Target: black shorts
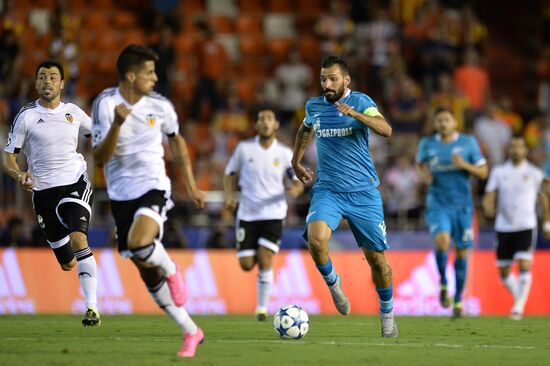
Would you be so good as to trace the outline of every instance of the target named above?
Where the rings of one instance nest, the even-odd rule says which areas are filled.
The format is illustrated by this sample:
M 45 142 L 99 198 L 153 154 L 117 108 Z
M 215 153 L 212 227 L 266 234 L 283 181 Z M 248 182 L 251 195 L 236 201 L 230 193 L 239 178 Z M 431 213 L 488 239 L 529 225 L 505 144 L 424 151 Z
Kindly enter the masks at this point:
M 500 266 L 510 265 L 514 259 L 525 259 L 532 260 L 532 253 L 535 247 L 537 233 L 535 229 L 529 229 L 527 230 L 512 232 L 497 232 L 496 252 L 497 256 L 497 264 Z
M 157 222 L 159 226 L 159 232 L 158 239 L 162 240 L 164 222 L 166 221 L 166 213 L 173 207 L 173 203 L 170 197 L 170 193 L 166 191 L 154 189 L 149 191 L 137 199 L 125 201 L 111 201 L 111 209 L 115 220 L 118 249 L 124 256 L 130 256 L 128 249 L 128 235 L 132 224 L 136 216 L 143 215 L 149 216 Z
M 283 220 L 244 221 L 242 220 L 238 220 L 236 230 L 237 252 L 238 250 L 237 257 L 243 257 L 254 256 L 260 245 L 276 253 L 279 251 L 279 247 L 281 242 L 283 226 Z
M 69 234 L 72 232 L 81 232 L 87 235 L 88 228 L 91 216 L 91 207 L 93 200 L 93 190 L 85 172 L 76 183 L 68 185 L 54 187 L 47 189 L 33 192 L 33 206 L 37 216 L 37 220 L 39 225 L 45 233 L 48 242 L 53 249 L 57 249 L 69 242 Z

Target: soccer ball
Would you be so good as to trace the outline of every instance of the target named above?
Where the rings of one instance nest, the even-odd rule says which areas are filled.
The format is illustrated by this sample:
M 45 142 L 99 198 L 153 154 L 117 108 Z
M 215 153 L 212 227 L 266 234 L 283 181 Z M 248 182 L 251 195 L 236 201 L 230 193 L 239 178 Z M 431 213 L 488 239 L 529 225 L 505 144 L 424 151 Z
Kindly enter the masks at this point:
M 273 325 L 274 329 L 281 338 L 288 339 L 299 339 L 305 336 L 309 329 L 309 318 L 306 312 L 300 307 L 296 305 L 288 305 L 281 308 L 274 314 Z

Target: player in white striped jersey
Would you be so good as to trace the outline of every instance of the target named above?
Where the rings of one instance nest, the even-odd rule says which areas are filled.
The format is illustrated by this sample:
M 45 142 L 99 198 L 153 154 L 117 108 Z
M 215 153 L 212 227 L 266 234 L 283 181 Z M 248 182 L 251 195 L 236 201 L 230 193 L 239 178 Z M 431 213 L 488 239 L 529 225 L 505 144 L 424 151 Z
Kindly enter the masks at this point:
M 544 217 L 543 231 L 546 238 L 550 237 L 550 211 L 548 193 L 549 182 L 542 171 L 526 159 L 528 151 L 526 142 L 522 136 L 516 136 L 511 139 L 508 149 L 509 160 L 504 163 L 493 168 L 486 186 L 486 192 L 483 198 L 483 207 L 485 214 L 489 217 L 496 217 L 495 228 L 497 235 L 497 264 L 503 283 L 513 296 L 514 302 L 511 311 L 511 320 L 521 320 L 531 286 L 531 264 L 537 236 L 537 216 L 536 212 L 537 196 L 540 200 Z M 515 259 L 518 263 L 519 277 L 515 275 L 510 269 Z
M 91 125 L 90 117 L 74 104 L 61 102 L 61 91 L 64 87 L 64 72 L 61 64 L 54 61 L 45 61 L 38 66 L 35 74 L 37 91 L 39 99 L 22 108 L 16 117 L 10 130 L 2 164 L 5 171 L 26 189 L 33 192 L 33 205 L 40 225 L 62 269 L 69 272 L 76 264 L 81 287 L 86 299 L 86 307 L 85 316 L 82 322 L 84 326 L 95 326 L 100 324 L 100 317 L 97 308 L 97 294 L 96 262 L 88 245 L 87 234 L 91 213 L 93 191 L 86 173 L 86 163 L 82 155 L 77 152 L 79 134 L 89 137 Z M 20 150 L 25 153 L 28 164 L 28 172 L 21 171 L 16 159 Z
M 276 138 L 276 131 L 280 127 L 274 111 L 267 109 L 259 110 L 256 124 L 257 136 L 253 139 L 241 142 L 237 146 L 225 169 L 224 183 L 225 207 L 234 212 L 236 205 L 234 191 L 240 186 L 241 193 L 236 222 L 237 254 L 241 268 L 246 271 L 252 270 L 257 262 L 259 269 L 257 280 L 257 299 L 256 316 L 259 321 L 267 320 L 267 305 L 273 280 L 272 259 L 274 254 L 278 252 L 282 236 L 283 222 L 287 215 L 286 191 L 295 198 L 303 192 L 303 185 L 295 175 L 291 166 L 292 150 L 279 142 Z
M 170 258 L 161 241 L 166 213 L 172 207 L 170 179 L 166 176 L 162 141 L 163 135 L 167 135 L 170 149 L 183 174 L 190 197 L 199 208 L 203 207 L 205 195 L 196 186 L 185 140 L 179 133 L 179 125 L 174 107 L 167 99 L 153 92 L 157 77 L 155 71 L 156 53 L 147 47 L 131 45 L 123 50 L 117 60 L 117 70 L 119 77 L 118 87 L 106 89 L 94 100 L 92 116 L 92 130 L 95 162 L 104 168 L 113 216 L 116 224 L 118 249 L 124 257 L 130 257 L 140 272 L 141 277 L 155 301 L 182 329 L 184 341 L 178 355 L 182 357 L 193 357 L 197 347 L 204 339 L 203 331 L 195 324 L 183 306 L 187 298 L 186 289 L 179 266 Z

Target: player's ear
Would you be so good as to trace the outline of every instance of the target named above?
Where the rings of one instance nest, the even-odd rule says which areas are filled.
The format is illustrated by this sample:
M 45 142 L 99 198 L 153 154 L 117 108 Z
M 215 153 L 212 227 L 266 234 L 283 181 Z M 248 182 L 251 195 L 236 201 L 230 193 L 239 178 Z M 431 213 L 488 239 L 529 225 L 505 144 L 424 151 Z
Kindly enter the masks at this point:
M 126 74 L 126 79 L 131 83 L 132 83 L 136 80 L 136 76 L 134 72 L 132 71 L 128 71 Z
M 61 80 L 60 85 L 60 90 L 63 90 L 64 88 L 64 80 Z

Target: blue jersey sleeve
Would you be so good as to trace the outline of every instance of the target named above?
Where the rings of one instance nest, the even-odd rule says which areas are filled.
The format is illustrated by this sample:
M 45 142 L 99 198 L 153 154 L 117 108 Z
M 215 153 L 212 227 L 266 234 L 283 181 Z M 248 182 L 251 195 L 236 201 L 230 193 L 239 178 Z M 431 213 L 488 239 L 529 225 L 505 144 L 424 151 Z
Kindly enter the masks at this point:
M 313 119 L 311 118 L 310 107 L 310 102 L 309 99 L 306 103 L 305 110 L 305 117 L 303 121 L 303 122 L 307 127 L 311 127 L 313 124 Z
M 368 96 L 364 94 L 363 94 L 361 99 L 360 101 L 360 105 L 358 109 L 358 112 L 363 113 L 365 114 L 369 108 L 373 108 L 378 109 L 378 108 L 375 102 Z
M 475 137 L 474 136 L 470 136 L 470 143 L 468 147 L 469 148 L 468 157 L 468 161 L 472 164 L 478 166 L 482 165 L 486 163 L 486 160 L 482 153 L 478 143 Z
M 419 143 L 418 149 L 416 155 L 416 162 L 420 164 L 427 162 L 428 159 L 426 146 L 427 144 L 427 140 L 426 138 L 422 138 Z

